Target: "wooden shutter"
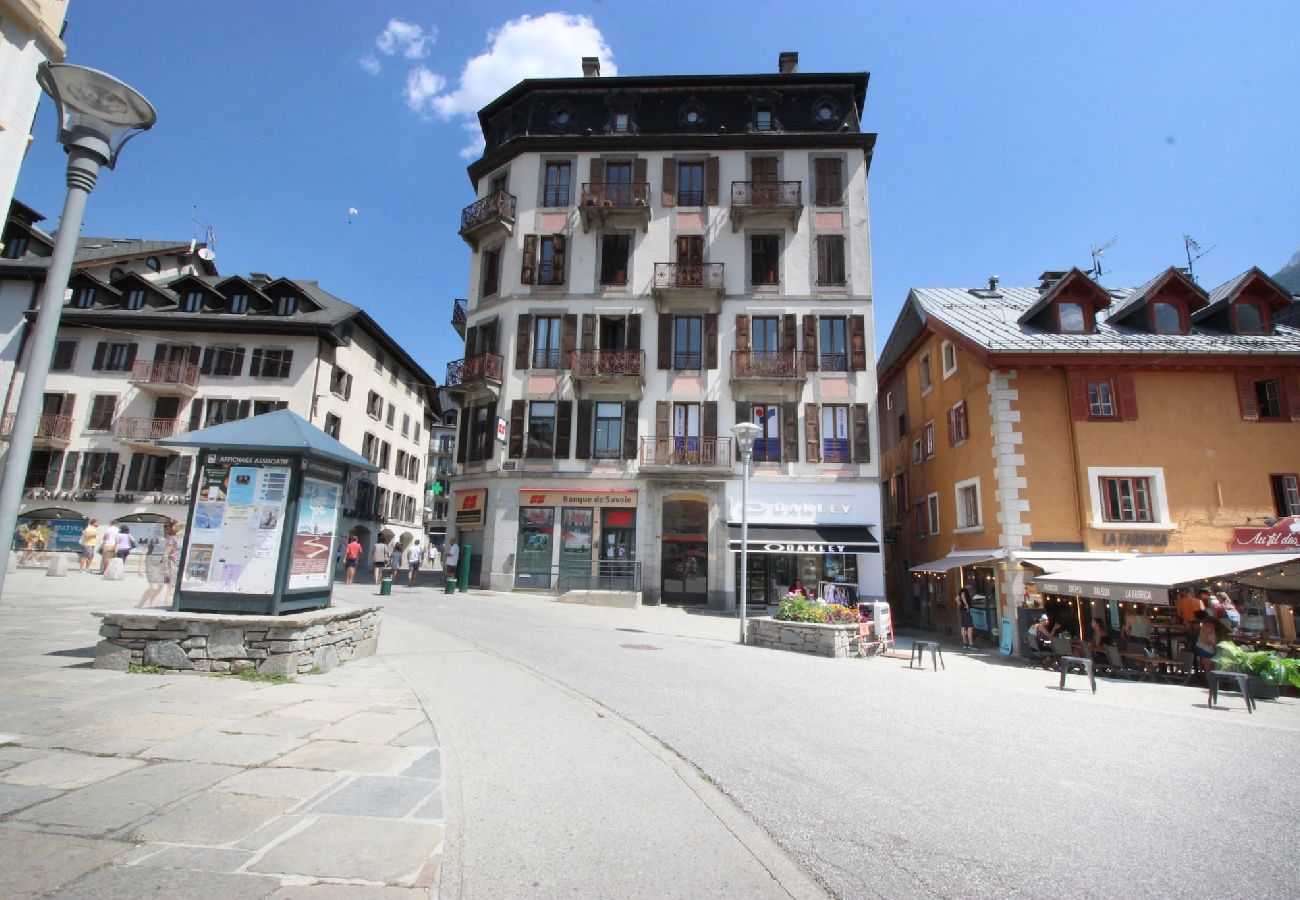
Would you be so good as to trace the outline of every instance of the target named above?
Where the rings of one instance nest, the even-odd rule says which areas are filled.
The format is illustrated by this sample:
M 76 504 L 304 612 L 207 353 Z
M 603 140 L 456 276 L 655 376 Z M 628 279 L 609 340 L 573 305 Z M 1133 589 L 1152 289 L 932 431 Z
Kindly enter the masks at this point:
M 523 458 L 525 426 L 526 400 L 518 399 L 511 402 L 509 443 L 508 448 L 508 456 L 513 459 Z M 493 424 L 489 422 L 489 428 Z
M 201 349 L 198 345 L 191 345 L 188 349 L 188 363 L 192 365 L 199 365 Z
M 646 185 L 648 181 L 647 160 L 639 157 L 634 160 L 633 167 L 633 179 L 634 185 L 631 199 L 634 204 L 637 199 L 641 197 L 641 185 Z
M 735 403 L 734 422 L 737 424 L 744 422 L 751 421 L 750 416 L 750 403 L 747 401 L 737 400 Z M 741 457 L 738 442 L 733 441 L 733 454 L 736 462 L 741 462 Z
M 143 461 L 143 455 L 139 453 L 133 453 L 129 462 L 126 479 L 124 486 L 124 490 L 128 492 L 137 491 L 140 472 Z
M 553 252 L 552 257 L 552 275 L 549 284 L 563 284 L 565 280 L 565 254 L 566 240 L 564 235 L 556 233 L 552 237 Z
M 128 346 L 124 369 L 127 371 L 131 371 L 137 356 L 138 344 L 136 343 L 131 343 Z
M 166 361 L 167 346 L 160 342 L 155 345 L 155 350 L 153 360 L 156 364 Z
M 263 362 L 263 352 L 260 348 L 254 350 L 250 361 L 249 372 L 250 377 L 255 376 L 260 376 Z
M 251 401 L 247 400 L 238 401 L 236 417 L 238 419 L 244 419 L 249 417 L 251 405 Z
M 623 447 L 622 454 L 624 459 L 637 459 L 639 403 L 635 401 L 623 401 Z
M 751 181 L 758 183 L 774 183 L 778 180 L 777 175 L 778 161 L 776 157 L 756 157 L 751 159 Z
M 1259 417 L 1259 407 L 1255 392 L 1255 381 L 1250 375 L 1237 375 L 1237 382 L 1238 397 L 1242 418 L 1248 421 L 1257 421 Z
M 736 338 L 735 336 L 736 350 L 739 352 L 747 352 L 750 348 L 750 336 L 749 315 L 739 314 L 736 317 Z
M 527 371 L 530 366 L 530 347 L 532 324 L 532 314 L 519 314 L 516 338 L 515 371 Z
M 282 351 L 282 359 L 277 377 L 288 378 L 292 369 L 293 353 L 292 349 Z
M 667 370 L 672 368 L 672 339 L 673 317 L 661 312 L 658 316 L 658 354 L 657 367 L 661 370 Z
M 671 157 L 663 159 L 663 169 L 661 195 L 661 204 L 665 207 L 672 207 L 676 205 L 677 172 L 677 161 Z
M 456 459 L 458 463 L 466 463 L 469 432 L 469 426 L 473 413 L 473 407 L 466 407 L 460 410 L 459 429 L 456 452 Z
M 956 432 L 956 407 L 949 409 L 946 413 L 948 441 L 949 446 L 955 446 L 957 441 Z
M 806 458 L 809 463 L 816 463 L 821 461 L 821 450 L 819 434 L 819 404 L 808 402 L 805 406 L 805 436 Z
M 781 427 L 781 461 L 786 462 L 799 462 L 798 446 L 799 442 L 798 427 L 798 403 L 791 401 L 781 403 L 782 422 Z
M 818 331 L 818 323 L 817 316 L 809 314 L 803 317 L 803 349 L 807 371 L 818 371 L 818 353 L 817 349 Z
M 476 346 L 477 330 L 477 326 L 468 326 L 465 332 L 465 356 L 471 356 L 476 354 L 477 350 Z
M 596 347 L 596 336 L 595 332 L 597 320 L 597 316 L 590 314 L 582 314 L 581 329 L 580 348 L 583 350 L 594 350 Z
M 68 417 L 72 416 L 74 405 L 75 395 L 68 393 L 64 393 L 61 398 L 59 415 Z
M 109 346 L 107 342 L 98 342 L 96 349 L 93 359 L 92 364 L 92 370 L 103 370 Z
M 852 457 L 854 463 L 868 463 L 870 458 L 869 421 L 867 411 L 867 404 L 853 404 L 851 408 L 852 424 Z
M 671 404 L 669 401 L 656 401 L 656 427 L 655 436 L 657 440 L 662 441 L 666 440 L 672 437 L 669 425 L 670 424 Z
M 567 314 L 562 316 L 561 353 L 560 367 L 572 369 L 574 361 L 574 355 L 577 339 L 577 314 Z
M 245 348 L 239 347 L 234 351 L 231 373 L 232 376 L 240 376 L 243 372 L 245 353 Z
M 784 314 L 782 317 L 782 347 L 784 351 L 793 353 L 797 351 L 797 341 L 798 337 L 797 333 L 796 316 L 793 314 Z
M 568 459 L 571 455 L 571 441 L 573 412 L 572 408 L 573 402 L 569 400 L 557 401 L 556 428 L 554 447 L 554 457 L 558 459 Z
M 191 404 L 188 427 L 191 432 L 201 427 L 202 421 L 202 400 L 194 399 Z
M 705 401 L 701 403 L 701 437 L 706 438 L 717 438 L 717 401 Z
M 79 453 L 75 451 L 68 451 L 63 469 L 62 480 L 60 487 L 64 490 L 68 490 L 76 487 L 76 473 Z M 182 457 L 181 458 L 187 459 L 190 457 Z
M 1072 418 L 1077 421 L 1087 420 L 1089 416 L 1089 406 L 1087 384 L 1087 379 L 1085 375 L 1077 373 L 1070 373 L 1067 377 L 1067 389 L 1069 405 Z
M 1134 382 L 1131 375 L 1117 375 L 1114 380 L 1116 390 L 1119 416 L 1124 422 L 1138 419 L 1138 410 Z
M 718 366 L 718 316 L 715 312 L 704 315 L 704 342 L 705 368 L 715 370 Z
M 530 285 L 535 281 L 537 245 L 538 236 L 534 234 L 524 235 L 524 242 L 520 278 L 521 284 Z
M 577 415 L 577 425 L 576 446 L 574 454 L 575 459 L 591 459 L 592 439 L 592 418 L 594 404 L 592 400 L 578 400 Z
M 1294 375 L 1286 375 L 1282 380 L 1282 396 L 1285 406 L 1283 413 L 1292 421 L 1300 421 L 1300 376 Z
M 850 337 L 850 367 L 852 371 L 866 371 L 865 325 L 865 317 L 861 315 L 853 315 L 848 317 Z
M 599 157 L 594 157 L 590 160 L 589 173 L 589 193 L 588 202 L 598 201 L 604 197 L 603 185 L 604 181 L 604 161 Z
M 641 314 L 637 313 L 635 314 L 630 314 L 627 318 L 626 339 L 627 349 L 632 350 L 641 350 Z
M 705 206 L 718 206 L 719 186 L 719 158 L 715 156 L 709 156 L 706 162 L 705 170 Z
M 44 481 L 43 485 L 45 489 L 50 490 L 57 489 L 61 470 L 64 458 L 63 451 L 53 451 L 48 458 Z

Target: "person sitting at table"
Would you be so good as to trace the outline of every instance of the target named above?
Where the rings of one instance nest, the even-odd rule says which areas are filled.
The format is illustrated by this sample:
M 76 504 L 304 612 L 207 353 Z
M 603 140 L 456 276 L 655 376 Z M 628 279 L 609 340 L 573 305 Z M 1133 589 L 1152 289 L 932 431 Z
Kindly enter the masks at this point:
M 1049 627 L 1049 617 L 1044 612 L 1040 618 L 1029 630 L 1029 636 L 1031 640 L 1031 648 L 1046 653 L 1053 653 L 1052 639 L 1062 626 L 1059 624 Z
M 1095 652 L 1104 654 L 1104 646 L 1114 643 L 1114 639 L 1104 619 L 1100 617 L 1094 617 L 1092 621 L 1092 631 L 1091 648 Z
M 1135 604 L 1132 610 L 1126 613 L 1125 620 L 1121 630 L 1122 644 L 1121 649 L 1127 649 L 1132 646 L 1139 650 L 1145 650 L 1148 644 L 1152 624 L 1147 612 L 1146 607 Z

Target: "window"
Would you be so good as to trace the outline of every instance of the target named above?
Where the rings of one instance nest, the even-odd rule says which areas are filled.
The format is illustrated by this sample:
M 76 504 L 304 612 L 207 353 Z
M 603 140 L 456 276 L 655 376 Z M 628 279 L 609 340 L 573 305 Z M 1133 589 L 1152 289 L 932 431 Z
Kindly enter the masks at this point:
M 895 473 L 893 480 L 893 494 L 895 498 L 895 507 L 901 514 L 905 514 L 905 510 L 909 507 L 909 480 L 906 472 Z
M 933 458 L 935 454 L 934 427 L 933 421 L 929 421 L 924 424 L 922 437 L 924 452 L 924 457 L 927 459 Z
M 556 403 L 552 401 L 532 401 L 529 405 L 529 420 L 528 424 L 526 456 L 531 457 L 550 458 L 554 457 L 556 413 Z
M 84 287 L 75 290 L 70 306 L 74 308 L 87 309 L 92 306 L 96 293 L 94 288 Z
M 401 430 L 401 434 L 405 437 L 409 435 L 411 420 L 410 414 L 404 413 L 403 414 Z
M 366 432 L 363 437 L 361 454 L 368 460 L 373 463 L 375 460 L 377 448 L 377 440 L 373 434 Z
M 367 413 L 372 419 L 380 420 L 383 414 L 384 402 L 381 396 L 376 392 L 370 391 L 367 398 Z
M 603 199 L 610 204 L 617 206 L 629 206 L 632 201 L 632 184 L 634 172 L 633 162 L 627 161 L 606 161 L 605 166 L 605 179 Z
M 1261 334 L 1266 333 L 1267 329 L 1266 321 L 1260 307 L 1254 303 L 1244 302 L 1237 302 L 1233 307 L 1235 314 L 1237 332 L 1241 334 Z
M 678 169 L 677 206 L 703 206 L 705 194 L 704 182 L 705 176 L 705 165 L 703 161 L 679 162 Z
M 918 501 L 913 508 L 913 528 L 914 536 L 918 538 L 922 538 L 926 536 L 927 531 L 926 514 L 926 506 L 924 502 Z
M 773 112 L 771 107 L 767 105 L 760 105 L 755 108 L 754 115 L 754 129 L 757 131 L 769 131 L 773 130 L 774 124 Z
M 612 108 L 611 121 L 611 130 L 616 133 L 628 133 L 631 129 L 631 107 L 627 104 L 617 104 Z
M 421 426 L 418 421 L 413 423 L 413 431 L 412 438 L 414 442 L 419 443 L 421 439 Z
M 381 441 L 379 447 L 379 457 L 377 463 L 384 472 L 388 470 L 390 461 L 391 447 L 389 443 L 385 441 Z
M 496 294 L 499 289 L 499 274 L 501 258 L 501 252 L 500 247 L 485 249 L 481 256 L 481 296 L 487 297 Z
M 111 490 L 116 486 L 118 466 L 117 467 L 118 453 L 89 452 L 84 455 L 81 476 L 76 487 L 81 489 L 94 490 Z
M 159 272 L 161 267 L 159 259 L 155 256 L 150 256 L 145 260 L 146 267 L 155 272 Z
M 136 354 L 136 345 L 132 343 L 117 343 L 101 342 L 97 345 L 95 356 L 92 362 L 92 369 L 96 371 L 128 371 L 132 368 Z
M 559 234 L 542 236 L 532 235 L 525 235 L 520 279 L 523 284 L 552 285 L 562 285 L 565 280 L 565 237 Z
M 117 397 L 113 395 L 95 395 L 92 399 L 91 411 L 86 428 L 90 431 L 98 431 L 105 432 L 112 429 L 116 408 Z
M 817 284 L 824 286 L 842 286 L 847 284 L 844 248 L 845 244 L 843 235 L 819 235 L 817 239 Z
M 936 493 L 931 493 L 927 495 L 927 510 L 928 516 L 929 534 L 936 535 L 940 533 L 939 507 L 939 495 Z
M 1089 416 L 1095 418 L 1114 418 L 1116 414 L 1112 383 L 1108 380 L 1101 380 L 1095 381 L 1089 380 L 1087 386 L 1089 409 Z
M 967 416 L 967 405 L 965 400 L 953 405 L 948 414 L 949 426 L 949 444 L 955 446 L 965 441 L 969 435 L 969 430 Z
M 931 365 L 931 356 L 929 352 L 921 354 L 918 363 L 918 372 L 922 395 L 928 394 L 933 388 Z
M 955 345 L 945 339 L 941 344 L 941 357 L 942 373 L 945 380 L 952 376 L 956 371 L 957 366 Z
M 242 367 L 244 352 L 243 348 L 233 347 L 210 347 L 207 351 L 209 358 L 208 373 L 220 376 L 237 376 L 242 374 Z
M 1144 477 L 1102 477 L 1100 481 L 1100 489 L 1102 500 L 1103 522 L 1153 522 L 1150 480 Z
M 203 303 L 203 294 L 199 291 L 191 291 L 186 293 L 183 299 L 181 309 L 185 312 L 196 313 L 201 311 Z
M 569 162 L 547 162 L 545 168 L 545 179 L 542 206 L 547 207 L 564 207 L 570 204 L 571 167 Z
M 74 364 L 77 341 L 73 340 L 57 340 L 50 364 L 50 371 L 68 371 L 72 369 Z
M 823 316 L 818 319 L 819 329 L 819 366 L 824 371 L 848 371 L 849 360 L 847 342 L 847 319 L 843 317 L 829 317 Z
M 561 316 L 537 316 L 534 321 L 532 367 L 543 369 L 558 369 L 560 365 L 560 356 L 562 321 Z
M 1277 517 L 1300 516 L 1300 477 L 1295 474 L 1270 475 L 1270 485 L 1274 503 L 1274 510 Z
M 324 425 L 323 430 L 330 436 L 336 440 L 340 440 L 341 428 L 341 417 L 331 413 L 326 413 L 324 420 Z
M 1259 419 L 1280 419 L 1284 417 L 1282 394 L 1279 381 L 1275 379 L 1254 381 L 1254 388 L 1255 397 Z
M 385 420 L 385 426 L 391 429 L 395 427 L 395 406 L 390 402 L 387 406 L 387 414 Z
M 592 452 L 593 458 L 604 459 L 619 459 L 622 454 L 622 429 L 623 413 L 622 404 L 617 402 L 596 402 L 595 407 L 594 435 Z
M 924 457 L 922 440 L 918 438 L 913 441 L 912 452 L 912 460 L 913 464 L 920 464 Z
M 132 311 L 143 309 L 145 298 L 145 291 L 140 288 L 135 288 L 128 292 L 125 308 Z
M 886 394 L 886 407 L 887 411 L 892 411 L 894 406 L 893 395 L 893 391 L 887 391 Z
M 334 395 L 344 399 L 350 399 L 352 380 L 352 376 L 342 368 L 334 366 L 331 373 L 330 390 Z
M 283 349 L 257 348 L 253 351 L 249 373 L 252 377 L 276 378 L 285 379 L 289 377 L 292 363 L 293 350 Z
M 697 316 L 677 316 L 674 322 L 674 338 L 673 369 L 690 370 L 702 368 L 701 350 L 703 319 Z
M 398 364 L 395 358 L 389 361 L 389 380 L 391 385 L 397 385 L 399 381 L 399 375 Z
M 249 415 L 251 403 L 247 400 L 223 399 L 208 399 L 206 403 L 204 422 L 205 427 L 245 418 Z
M 779 462 L 781 458 L 781 407 L 774 403 L 751 404 L 751 421 L 761 429 L 761 433 L 756 437 L 753 445 L 752 458 L 754 462 Z
M 228 301 L 228 311 L 233 314 L 243 314 L 247 313 L 249 301 L 249 295 L 242 293 L 231 295 Z
M 628 275 L 630 248 L 630 236 L 626 234 L 604 234 L 601 239 L 601 260 L 600 281 L 601 285 L 614 285 L 625 286 L 628 282 Z
M 957 529 L 975 529 L 980 527 L 982 522 L 980 511 L 980 485 L 978 477 L 959 482 L 955 486 L 955 493 L 957 513 Z
M 751 246 L 751 281 L 753 285 L 778 285 L 779 279 L 780 238 L 774 235 L 752 235 L 750 240 Z
M 374 360 L 374 372 L 382 374 L 387 359 L 383 353 L 376 353 Z
M 3 258 L 10 259 L 21 259 L 25 254 L 28 246 L 29 240 L 25 235 L 16 234 L 11 232 L 9 237 L 5 242 Z
M 1184 330 L 1182 324 L 1180 309 L 1178 305 L 1165 302 L 1152 302 L 1151 307 L 1151 318 L 1153 331 L 1158 334 L 1182 334 Z
M 819 158 L 814 160 L 815 194 L 815 205 L 820 206 L 841 206 L 843 202 L 843 161 L 837 158 Z
M 469 445 L 467 449 L 468 460 L 472 462 L 484 460 L 491 451 L 493 437 L 491 432 L 496 423 L 491 420 L 488 406 L 473 407 L 469 424 Z
M 281 400 L 254 400 L 252 404 L 252 415 L 256 416 L 288 408 L 288 402 Z
M 281 316 L 287 316 L 292 315 L 296 312 L 297 306 L 297 297 L 292 295 L 282 295 L 276 299 L 276 315 Z
M 821 422 L 822 456 L 823 462 L 835 462 L 846 463 L 852 461 L 849 426 L 849 406 L 841 404 L 822 404 L 820 412 Z
M 1056 305 L 1058 320 L 1058 331 L 1063 334 L 1074 333 L 1084 333 L 1086 329 L 1086 318 L 1082 304 L 1064 301 L 1060 301 Z

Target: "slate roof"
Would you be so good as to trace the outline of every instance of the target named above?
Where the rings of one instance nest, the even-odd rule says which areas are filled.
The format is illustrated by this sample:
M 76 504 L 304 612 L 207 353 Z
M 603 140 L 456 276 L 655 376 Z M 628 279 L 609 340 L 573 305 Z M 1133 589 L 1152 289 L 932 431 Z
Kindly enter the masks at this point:
M 156 255 L 179 252 L 188 254 L 190 241 L 169 241 L 122 239 L 95 237 L 82 237 L 78 239 L 73 263 L 74 267 L 92 265 L 120 258 Z M 4 268 L 43 270 L 49 267 L 51 257 L 38 255 L 30 252 L 17 259 L 6 259 L 2 261 Z M 46 234 L 51 243 L 55 240 L 55 234 Z M 38 231 L 34 226 L 28 226 Z
M 244 449 L 270 453 L 281 452 L 306 452 L 373 473 L 380 468 L 288 409 L 286 409 L 212 426 L 156 441 L 159 445 L 179 447 L 206 447 L 233 450 Z

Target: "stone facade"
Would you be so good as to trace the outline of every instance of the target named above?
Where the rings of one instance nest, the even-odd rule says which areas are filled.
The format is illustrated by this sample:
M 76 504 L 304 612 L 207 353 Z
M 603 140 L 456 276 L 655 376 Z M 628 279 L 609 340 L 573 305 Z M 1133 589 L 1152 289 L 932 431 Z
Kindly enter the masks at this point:
M 782 621 L 769 617 L 748 619 L 747 643 L 755 646 L 839 658 L 856 655 L 860 627 L 856 624 L 828 624 Z
M 283 616 L 238 616 L 142 609 L 94 613 L 102 620 L 94 667 L 124 671 L 132 665 L 205 672 L 237 674 L 254 670 L 260 673 L 291 675 L 330 670 L 341 663 L 375 654 L 380 622 L 379 606 L 350 609 L 331 608 Z

